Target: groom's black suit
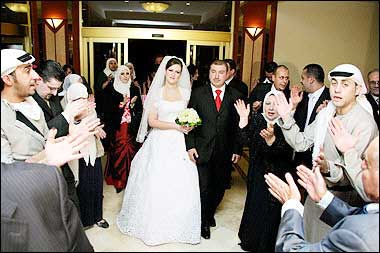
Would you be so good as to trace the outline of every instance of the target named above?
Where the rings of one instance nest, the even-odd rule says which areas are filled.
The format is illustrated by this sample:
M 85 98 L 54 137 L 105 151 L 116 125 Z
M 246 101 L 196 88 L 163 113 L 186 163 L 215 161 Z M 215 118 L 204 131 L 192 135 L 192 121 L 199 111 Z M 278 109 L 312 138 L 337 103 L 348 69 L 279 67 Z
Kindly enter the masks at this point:
M 227 182 L 228 184 L 231 165 L 231 159 L 233 154 L 241 154 L 241 146 L 238 142 L 236 136 L 239 118 L 234 106 L 235 101 L 244 96 L 240 92 L 228 86 L 225 87 L 225 92 L 219 112 L 217 111 L 212 91 L 211 84 L 207 83 L 192 90 L 191 96 L 188 107 L 196 110 L 202 120 L 202 125 L 197 127 L 186 136 L 186 146 L 187 150 L 195 148 L 199 156 L 197 160 L 201 198 L 202 220 L 202 226 L 209 226 L 217 207 L 222 200 Z

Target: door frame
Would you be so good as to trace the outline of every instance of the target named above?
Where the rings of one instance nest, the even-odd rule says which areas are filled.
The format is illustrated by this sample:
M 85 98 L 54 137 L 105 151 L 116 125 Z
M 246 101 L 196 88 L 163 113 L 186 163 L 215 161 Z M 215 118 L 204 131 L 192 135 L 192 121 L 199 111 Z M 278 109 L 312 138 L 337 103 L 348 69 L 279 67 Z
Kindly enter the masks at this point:
M 232 54 L 230 49 L 231 41 L 231 32 L 206 31 L 170 29 L 135 28 L 111 27 L 81 27 L 81 72 L 83 76 L 87 78 L 90 77 L 90 83 L 93 88 L 94 82 L 94 68 L 93 43 L 118 43 L 118 62 L 128 62 L 128 39 L 144 39 L 167 40 L 187 40 L 186 59 L 186 65 L 190 64 L 190 46 L 202 45 L 219 47 L 219 56 L 221 59 L 226 58 L 231 58 Z M 124 59 L 121 59 L 121 44 L 124 44 Z M 194 64 L 196 59 L 193 58 Z M 89 65 L 91 69 L 87 69 Z

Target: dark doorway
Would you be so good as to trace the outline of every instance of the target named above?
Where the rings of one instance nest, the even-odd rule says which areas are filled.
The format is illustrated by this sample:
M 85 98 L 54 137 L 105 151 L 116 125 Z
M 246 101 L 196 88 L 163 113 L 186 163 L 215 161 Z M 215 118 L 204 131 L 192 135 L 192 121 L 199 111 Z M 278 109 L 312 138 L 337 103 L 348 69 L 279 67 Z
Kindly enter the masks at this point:
M 149 70 L 153 64 L 154 59 L 155 55 L 160 54 L 181 57 L 185 63 L 186 61 L 186 40 L 159 40 L 129 39 L 128 42 L 128 56 L 129 62 L 131 62 L 135 65 L 136 77 L 139 82 L 145 81 Z

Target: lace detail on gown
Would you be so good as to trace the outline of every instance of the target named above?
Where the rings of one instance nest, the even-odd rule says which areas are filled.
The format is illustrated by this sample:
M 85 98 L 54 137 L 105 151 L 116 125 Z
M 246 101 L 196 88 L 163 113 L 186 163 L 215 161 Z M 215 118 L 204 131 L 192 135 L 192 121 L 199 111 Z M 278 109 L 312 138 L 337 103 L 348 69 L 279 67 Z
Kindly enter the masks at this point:
M 143 145 L 132 161 L 130 174 L 127 184 L 121 210 L 117 218 L 117 225 L 121 232 L 138 238 L 148 245 L 157 245 L 172 242 L 177 242 L 195 244 L 200 243 L 201 212 L 198 174 L 196 166 L 188 157 L 185 144 L 184 134 L 176 130 L 168 130 L 152 129 Z M 157 103 L 158 119 L 173 123 L 179 112 L 186 108 L 187 101 L 176 101 L 172 102 L 162 100 Z

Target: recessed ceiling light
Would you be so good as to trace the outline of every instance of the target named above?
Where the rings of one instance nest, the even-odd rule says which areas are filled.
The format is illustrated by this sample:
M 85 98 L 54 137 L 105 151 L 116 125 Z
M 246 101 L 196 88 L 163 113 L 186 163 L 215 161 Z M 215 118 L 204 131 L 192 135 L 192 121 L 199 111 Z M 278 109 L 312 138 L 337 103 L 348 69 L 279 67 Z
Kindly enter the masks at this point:
M 186 5 L 189 6 L 190 6 L 190 2 L 187 2 Z
M 130 1 L 125 1 L 123 2 L 128 3 Z
M 131 9 L 129 9 L 129 12 L 133 12 L 133 10 Z
M 185 13 L 183 12 L 182 10 L 180 13 L 181 15 Z

